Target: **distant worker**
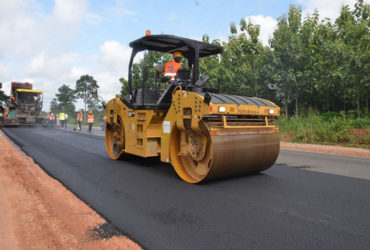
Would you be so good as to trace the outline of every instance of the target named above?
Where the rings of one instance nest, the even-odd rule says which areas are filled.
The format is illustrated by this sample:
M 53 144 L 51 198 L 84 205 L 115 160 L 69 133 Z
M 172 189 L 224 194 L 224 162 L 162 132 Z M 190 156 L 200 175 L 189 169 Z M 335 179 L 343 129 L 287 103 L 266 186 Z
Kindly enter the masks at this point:
M 54 128 L 53 127 L 55 121 L 55 118 L 54 113 L 50 110 L 48 113 L 48 124 L 50 128 Z
M 88 115 L 87 117 L 87 121 L 89 128 L 89 133 L 91 133 L 93 124 L 94 122 L 94 116 L 91 110 L 90 110 Z
M 78 126 L 78 131 L 82 131 L 81 130 L 82 123 L 84 119 L 84 115 L 82 109 L 78 112 L 77 116 Z
M 176 75 L 179 69 L 181 69 L 181 60 L 183 56 L 181 52 L 180 51 L 176 51 L 171 55 L 173 56 L 173 60 L 157 67 L 156 69 L 158 73 L 164 73 L 164 76 L 169 78 L 171 83 L 173 83 L 175 80 Z M 156 75 L 159 76 L 159 75 L 160 74 Z
M 58 117 L 60 122 L 60 127 L 63 128 L 64 128 L 65 117 L 65 113 L 64 112 L 60 112 Z
M 65 113 L 65 118 L 64 127 L 66 130 L 67 127 L 68 119 L 68 115 L 69 114 Z

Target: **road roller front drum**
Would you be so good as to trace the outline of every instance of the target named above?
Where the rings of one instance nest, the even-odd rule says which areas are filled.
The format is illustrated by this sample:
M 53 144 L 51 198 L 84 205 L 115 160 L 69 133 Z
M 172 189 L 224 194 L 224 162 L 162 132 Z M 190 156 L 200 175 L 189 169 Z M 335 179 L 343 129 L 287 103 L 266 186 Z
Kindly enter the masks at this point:
M 230 133 L 227 135 L 218 135 L 210 136 L 209 131 L 203 122 L 200 123 L 201 131 L 185 130 L 181 130 L 175 127 L 170 139 L 170 155 L 171 163 L 179 177 L 189 183 L 197 183 L 205 180 L 209 180 L 250 173 L 254 173 L 265 170 L 272 166 L 278 156 L 280 147 L 279 138 L 276 133 L 253 133 L 253 130 L 241 135 L 240 130 L 237 134 Z

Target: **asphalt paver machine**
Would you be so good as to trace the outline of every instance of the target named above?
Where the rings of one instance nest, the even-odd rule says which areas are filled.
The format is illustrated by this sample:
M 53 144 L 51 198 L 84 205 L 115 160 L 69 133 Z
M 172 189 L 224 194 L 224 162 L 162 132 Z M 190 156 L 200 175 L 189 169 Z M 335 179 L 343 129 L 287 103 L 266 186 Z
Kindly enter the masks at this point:
M 11 85 L 10 99 L 8 105 L 8 113 L 4 119 L 3 123 L 7 126 L 18 125 L 44 125 L 48 121 L 42 113 L 43 97 L 43 91 L 39 90 L 34 90 L 31 83 L 12 82 Z

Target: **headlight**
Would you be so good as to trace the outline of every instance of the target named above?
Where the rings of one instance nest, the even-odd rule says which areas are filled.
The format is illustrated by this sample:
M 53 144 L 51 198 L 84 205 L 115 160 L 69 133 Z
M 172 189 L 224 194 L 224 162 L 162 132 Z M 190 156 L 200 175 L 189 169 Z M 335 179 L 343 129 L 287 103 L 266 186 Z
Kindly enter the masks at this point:
M 226 107 L 222 106 L 219 106 L 218 111 L 219 112 L 226 112 Z
M 274 109 L 270 109 L 269 112 L 269 114 L 274 114 L 275 112 L 275 110 Z

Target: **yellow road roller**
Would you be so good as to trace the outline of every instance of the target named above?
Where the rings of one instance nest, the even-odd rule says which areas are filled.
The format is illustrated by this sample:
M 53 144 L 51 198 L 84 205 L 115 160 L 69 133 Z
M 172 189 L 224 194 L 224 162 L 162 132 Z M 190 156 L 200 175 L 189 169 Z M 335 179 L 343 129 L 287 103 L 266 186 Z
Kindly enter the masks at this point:
M 273 123 L 280 113 L 280 108 L 272 102 L 261 98 L 232 95 L 226 95 L 219 93 L 219 88 L 210 88 L 207 83 L 208 77 L 199 73 L 199 59 L 205 57 L 222 53 L 224 47 L 216 45 L 185 38 L 169 35 L 147 35 L 130 43 L 132 50 L 128 73 L 128 86 L 129 94 L 123 98 L 115 97 L 106 104 L 106 123 L 105 138 L 107 152 L 112 159 L 116 160 L 125 154 L 131 154 L 143 157 L 159 157 L 162 162 L 170 163 L 180 178 L 189 183 L 194 183 L 257 172 L 265 170 L 272 166 L 278 157 L 280 146 L 278 127 Z M 164 89 L 146 86 L 145 81 L 139 88 L 133 89 L 133 61 L 138 52 L 149 50 L 166 53 L 180 51 L 187 60 L 189 66 L 178 70 L 175 81 L 169 81 Z

